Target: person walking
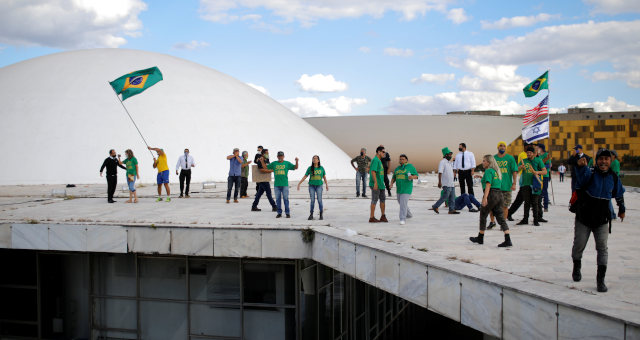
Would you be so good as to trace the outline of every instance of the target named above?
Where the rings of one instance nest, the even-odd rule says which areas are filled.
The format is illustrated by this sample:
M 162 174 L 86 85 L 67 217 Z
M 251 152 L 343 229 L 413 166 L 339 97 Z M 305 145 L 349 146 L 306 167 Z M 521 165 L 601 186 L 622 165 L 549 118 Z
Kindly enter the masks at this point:
M 533 181 L 542 182 L 540 176 L 546 174 L 546 169 L 540 158 L 536 157 L 534 147 L 530 145 L 526 148 L 527 157 L 519 165 L 519 170 L 523 170 L 521 178 L 520 189 L 522 192 L 524 203 L 524 215 L 522 220 L 517 223 L 517 225 L 528 225 L 529 209 L 533 210 L 533 225 L 538 227 L 540 222 L 539 205 L 541 189 L 538 184 L 535 189 Z
M 384 169 L 381 160 L 386 154 L 384 147 L 380 146 L 376 149 L 376 155 L 371 162 L 370 167 L 370 174 L 369 184 L 372 193 L 370 211 L 370 216 L 369 223 L 388 222 L 385 213 L 385 186 L 383 176 Z M 380 201 L 381 216 L 379 220 L 374 217 L 375 210 L 378 200 Z
M 498 247 L 511 247 L 512 243 L 510 237 L 509 228 L 503 216 L 503 196 L 501 192 L 501 171 L 495 159 L 492 155 L 484 155 L 482 165 L 485 170 L 484 174 L 481 178 L 481 182 L 484 194 L 481 205 L 480 214 L 480 219 L 479 232 L 478 236 L 469 238 L 473 243 L 484 244 L 484 235 L 486 228 L 487 217 L 492 210 L 504 234 L 504 242 L 498 244 Z
M 116 203 L 113 199 L 117 184 L 117 167 L 119 167 L 126 170 L 126 166 L 125 168 L 120 160 L 120 155 L 116 155 L 116 151 L 112 148 L 109 152 L 109 156 L 104 160 L 99 172 L 101 177 L 103 176 L 103 172 L 105 168 L 107 169 L 106 173 L 106 177 L 108 186 L 107 189 L 108 199 L 108 203 Z
M 572 275 L 573 280 L 577 282 L 581 280 L 581 257 L 592 232 L 594 236 L 597 254 L 597 273 L 596 280 L 598 292 L 606 292 L 608 289 L 605 282 L 608 258 L 608 235 L 611 231 L 611 211 L 608 203 L 614 198 L 618 206 L 618 216 L 622 222 L 625 218 L 624 189 L 618 177 L 611 168 L 611 152 L 606 149 L 600 149 L 596 156 L 596 166 L 593 170 L 585 165 L 589 163 L 584 157 L 577 160 L 575 173 L 576 173 L 575 183 L 578 191 L 578 197 L 574 204 L 575 206 L 574 239 L 572 249 L 573 270 Z
M 262 211 L 258 207 L 259 200 L 264 192 L 272 208 L 273 213 L 277 211 L 277 207 L 272 195 L 270 184 L 270 174 L 269 179 L 265 181 L 259 181 L 254 178 L 256 181 L 257 189 L 254 201 L 252 205 L 251 211 Z M 272 172 L 265 167 L 269 164 L 268 149 L 263 149 L 257 163 L 256 164 L 259 171 L 263 173 L 268 173 Z
M 435 202 L 431 208 L 434 211 L 438 214 L 440 205 L 446 201 L 448 202 L 449 214 L 460 214 L 455 208 L 455 195 L 454 172 L 451 160 L 452 153 L 447 146 L 442 149 L 443 158 L 440 162 L 438 168 L 438 188 L 442 188 L 443 192 L 439 199 Z
M 566 171 L 566 167 L 563 163 L 558 166 L 559 180 L 559 182 L 564 182 L 564 176 Z
M 352 159 L 350 163 L 352 167 L 356 170 L 356 197 L 360 197 L 360 183 L 362 183 L 362 197 L 366 199 L 367 174 L 368 176 L 369 166 L 371 162 L 371 158 L 366 155 L 366 148 L 362 147 L 360 153 L 360 154 Z M 354 161 L 358 165 L 354 167 Z
M 307 220 L 313 220 L 314 207 L 316 198 L 318 199 L 319 213 L 319 220 L 323 220 L 323 200 L 322 202 L 323 189 L 322 185 L 324 180 L 327 192 L 329 189 L 328 183 L 326 177 L 326 173 L 320 162 L 320 158 L 317 154 L 312 157 L 312 163 L 307 169 L 303 178 L 299 182 L 297 186 L 297 190 L 300 191 L 300 186 L 310 175 L 309 182 L 310 208 L 310 214 Z
M 238 193 L 240 188 L 241 180 L 241 172 L 243 160 L 240 156 L 239 148 L 234 148 L 232 154 L 225 158 L 230 161 L 230 167 L 228 175 L 228 182 L 226 199 L 226 203 L 230 203 L 231 191 L 235 184 L 235 188 L 233 196 L 234 200 L 234 203 L 238 203 Z
M 277 214 L 276 218 L 282 218 L 282 201 L 284 201 L 286 218 L 290 218 L 289 199 L 289 194 L 288 171 L 298 169 L 298 163 L 299 159 L 295 157 L 295 165 L 289 162 L 284 160 L 284 152 L 278 150 L 277 156 L 278 160 L 267 165 L 263 163 L 263 167 L 267 166 L 268 172 L 274 172 L 274 189 L 276 197 Z
M 412 193 L 414 179 L 418 179 L 418 173 L 414 166 L 408 162 L 408 157 L 404 154 L 399 155 L 399 166 L 395 168 L 390 185 L 391 189 L 396 182 L 397 184 L 397 198 L 400 208 L 399 215 L 400 225 L 404 225 L 406 223 L 406 219 L 412 217 L 412 215 L 408 205 L 409 200 Z
M 191 168 L 195 166 L 194 158 L 191 156 L 188 148 L 184 148 L 184 156 L 179 156 L 176 166 L 176 175 L 179 175 L 180 188 L 180 192 L 179 199 L 184 197 L 189 198 L 189 192 L 191 177 Z M 186 192 L 185 189 L 185 180 L 186 182 Z M 177 172 L 180 171 L 180 173 Z
M 591 157 L 585 154 L 583 151 L 582 145 L 578 144 L 574 148 L 574 154 L 570 157 L 568 161 L 568 165 L 570 166 L 571 181 L 572 195 L 576 190 L 576 185 L 575 181 L 576 175 L 575 171 L 577 168 L 577 162 L 582 158 L 587 158 L 587 165 L 591 161 Z
M 129 200 L 124 203 L 138 203 L 137 193 L 135 186 L 136 179 L 139 179 L 139 171 L 138 162 L 133 153 L 132 149 L 128 149 L 124 152 L 127 157 L 123 162 L 126 167 L 127 182 L 129 190 Z
M 474 196 L 473 185 L 473 178 L 476 166 L 475 158 L 473 153 L 467 150 L 465 143 L 460 143 L 458 148 L 459 152 L 456 156 L 453 169 L 454 169 L 454 177 L 457 176 L 461 190 L 461 194 L 466 192 L 465 183 L 468 188 L 469 194 Z
M 158 197 L 156 201 L 158 202 L 162 201 L 162 186 L 164 186 L 166 193 L 166 201 L 169 202 L 171 201 L 170 195 L 169 176 L 169 169 L 167 161 L 167 156 L 162 148 L 156 148 L 148 147 L 149 150 L 155 151 L 158 155 L 157 159 L 154 157 L 153 167 L 157 169 L 158 172 L 157 177 L 157 187 Z
M 550 179 L 551 160 L 551 156 L 547 151 L 546 153 L 546 148 L 544 144 L 538 143 L 536 146 L 538 157 L 540 157 L 545 166 L 547 170 L 547 174 L 543 176 L 542 197 L 541 195 L 543 210 L 540 211 L 548 212 L 549 198 L 548 190 Z
M 501 193 L 503 196 L 503 211 L 504 209 L 503 217 L 508 215 L 508 209 L 512 200 L 512 193 L 515 189 L 515 185 L 518 173 L 518 167 L 514 157 L 506 153 L 506 142 L 502 141 L 497 144 L 498 153 L 493 156 L 501 171 Z M 491 229 L 496 225 L 495 221 L 495 217 L 493 213 L 491 213 L 491 221 L 486 229 Z
M 247 198 L 248 196 L 247 194 L 248 184 L 249 168 L 252 161 L 248 159 L 248 152 L 243 150 L 242 154 L 241 177 L 241 181 L 240 198 Z
M 512 216 L 520 207 L 524 201 L 523 197 L 522 184 L 522 171 L 521 169 L 517 172 L 520 177 L 519 182 L 519 187 L 520 187 L 516 196 L 508 210 L 507 219 L 509 221 L 514 221 Z M 518 155 L 517 160 L 517 164 L 521 164 L 523 160 L 527 158 L 526 148 L 531 144 L 524 142 L 523 151 Z
M 390 172 L 390 162 L 391 160 L 389 152 L 385 152 L 385 156 L 381 159 L 384 171 L 383 179 L 388 192 L 388 196 L 390 197 L 392 196 L 391 191 L 388 175 Z M 385 146 L 381 145 L 380 146 L 384 148 L 384 147 Z

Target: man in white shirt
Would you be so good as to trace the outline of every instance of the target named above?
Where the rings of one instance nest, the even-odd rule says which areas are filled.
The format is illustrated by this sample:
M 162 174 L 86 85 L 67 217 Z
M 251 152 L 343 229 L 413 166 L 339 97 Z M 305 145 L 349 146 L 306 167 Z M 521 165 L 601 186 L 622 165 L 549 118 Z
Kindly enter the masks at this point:
M 184 197 L 189 198 L 189 191 L 191 176 L 191 168 L 195 167 L 194 158 L 189 154 L 189 150 L 188 148 L 184 150 L 184 155 L 180 156 L 177 163 L 176 168 L 176 174 L 177 176 L 180 169 L 179 177 L 180 185 L 180 192 L 179 199 Z M 185 179 L 186 181 L 186 192 L 184 189 Z M 183 191 L 185 195 L 183 197 Z
M 475 159 L 474 154 L 466 149 L 466 143 L 459 143 L 459 150 L 460 152 L 456 155 L 453 169 L 458 179 L 461 190 L 461 194 L 466 193 L 465 182 L 468 188 L 469 195 L 474 195 L 473 186 L 473 179 L 474 171 L 476 167 L 476 163 Z
M 561 164 L 558 168 L 559 177 L 559 181 L 562 182 L 564 182 L 564 175 L 566 171 L 566 168 L 564 164 Z
M 438 208 L 443 202 L 448 201 L 449 210 L 449 214 L 459 214 L 459 212 L 455 210 L 455 194 L 454 177 L 453 168 L 451 162 L 452 153 L 448 147 L 442 148 L 443 159 L 440 161 L 438 169 L 438 187 L 443 189 L 439 200 L 432 206 L 432 210 L 439 214 Z

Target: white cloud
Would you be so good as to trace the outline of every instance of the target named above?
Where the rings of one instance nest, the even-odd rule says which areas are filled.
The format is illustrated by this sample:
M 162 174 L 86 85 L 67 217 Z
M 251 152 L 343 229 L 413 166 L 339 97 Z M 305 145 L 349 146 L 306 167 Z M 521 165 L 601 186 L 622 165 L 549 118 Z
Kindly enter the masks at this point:
M 598 101 L 590 103 L 581 103 L 568 106 L 571 107 L 576 107 L 583 108 L 588 107 L 593 108 L 597 112 L 608 112 L 631 111 L 640 111 L 640 106 L 626 103 L 611 96 L 609 96 L 605 102 L 598 102 Z
M 247 83 L 247 85 L 268 96 L 270 96 L 270 94 L 268 90 L 265 87 L 261 86 L 251 83 Z
M 593 81 L 614 80 L 622 80 L 626 81 L 627 85 L 634 88 L 640 88 L 640 69 L 638 70 L 632 70 L 628 72 L 611 72 L 597 71 L 593 73 L 591 77 Z
M 36 3 L 32 1 L 0 1 L 0 42 L 10 45 L 35 46 L 43 46 L 68 49 L 72 48 L 119 47 L 127 42 L 125 36 L 136 37 L 141 34 L 142 23 L 137 16 L 148 7 L 142 0 L 120 0 L 102 1 L 80 0 L 49 0 Z
M 433 74 L 423 73 L 420 77 L 416 78 L 414 78 L 410 81 L 413 83 L 424 83 L 422 82 L 430 83 L 434 83 L 443 84 L 449 81 L 453 81 L 455 78 L 455 74 L 451 73 L 447 74 Z
M 448 11 L 447 18 L 455 24 L 460 24 L 469 20 L 469 18 L 466 14 L 464 9 L 462 8 L 455 8 Z
M 451 111 L 482 110 L 500 110 L 502 114 L 521 114 L 525 112 L 526 107 L 514 101 L 508 101 L 508 94 L 496 92 L 472 91 L 463 91 L 459 92 L 447 92 L 441 93 L 431 96 L 422 95 L 402 97 L 396 97 L 387 109 L 390 114 L 414 114 L 437 115 L 445 114 Z
M 354 106 L 367 104 L 367 100 L 364 98 L 352 98 L 341 96 L 335 98 L 331 98 L 327 100 L 320 100 L 314 97 L 302 97 L 280 100 L 279 102 L 301 117 L 332 116 L 337 116 L 350 113 Z
M 505 29 L 509 29 L 517 27 L 525 27 L 532 26 L 536 24 L 541 22 L 545 22 L 555 18 L 559 18 L 559 15 L 553 15 L 545 13 L 541 13 L 534 16 L 517 16 L 509 18 L 504 17 L 498 20 L 493 22 L 487 21 L 481 21 L 481 25 L 483 29 L 497 29 L 501 30 Z
M 633 13 L 640 13 L 640 2 L 636 0 L 583 0 L 585 4 L 593 6 L 592 13 L 616 14 Z
M 370 53 L 371 51 L 371 49 L 369 47 L 363 46 L 359 48 L 359 51 L 366 54 L 366 53 Z
M 193 40 L 189 42 L 184 43 L 186 42 L 176 43 L 173 47 L 174 49 L 185 50 L 192 50 L 203 47 L 208 47 L 210 44 L 206 42 Z
M 429 11 L 435 10 L 442 12 L 446 10 L 446 6 L 452 0 L 354 0 L 346 1 L 324 0 L 281 0 L 277 1 L 269 0 L 200 0 L 200 14 L 206 20 L 217 22 L 228 22 L 241 19 L 241 15 L 237 14 L 253 10 L 265 10 L 282 19 L 286 22 L 298 22 L 305 26 L 314 25 L 318 20 L 325 19 L 331 20 L 347 18 L 356 18 L 364 16 L 370 16 L 376 18 L 381 18 L 388 12 L 400 13 L 405 20 L 412 20 L 419 16 L 423 16 Z
M 414 54 L 413 50 L 409 49 L 393 48 L 385 48 L 384 50 L 384 54 L 389 56 L 410 57 L 414 55 Z
M 347 90 L 348 86 L 345 82 L 337 81 L 332 74 L 326 75 L 320 74 L 316 74 L 312 76 L 304 74 L 296 81 L 300 87 L 303 91 L 310 92 L 339 92 Z

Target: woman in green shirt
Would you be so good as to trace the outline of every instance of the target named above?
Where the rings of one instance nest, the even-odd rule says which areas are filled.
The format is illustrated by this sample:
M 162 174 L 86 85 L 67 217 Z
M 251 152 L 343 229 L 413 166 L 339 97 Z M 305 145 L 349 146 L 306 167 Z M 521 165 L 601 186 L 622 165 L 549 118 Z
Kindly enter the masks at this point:
M 138 203 L 137 194 L 135 186 L 135 182 L 137 178 L 139 178 L 138 166 L 138 162 L 133 153 L 131 149 L 126 149 L 125 153 L 127 157 L 123 162 L 126 167 L 127 182 L 129 189 L 129 200 L 125 203 Z
M 505 241 L 497 246 L 500 247 L 511 247 L 512 245 L 509 232 L 509 228 L 504 218 L 502 206 L 503 204 L 503 197 L 501 191 L 501 171 L 495 159 L 492 155 L 484 155 L 482 165 L 485 170 L 481 180 L 484 194 L 482 200 L 480 212 L 480 230 L 478 236 L 469 238 L 473 243 L 483 244 L 484 240 L 484 233 L 486 229 L 487 217 L 491 211 L 494 215 L 503 232 L 504 230 Z M 478 174 L 474 177 L 480 177 Z
M 310 214 L 307 220 L 313 220 L 313 216 L 315 201 L 317 196 L 319 208 L 319 220 L 323 220 L 323 203 L 322 199 L 323 187 L 323 179 L 326 186 L 326 190 L 329 190 L 328 184 L 325 171 L 321 165 L 319 155 L 314 155 L 312 159 L 312 164 L 308 168 L 304 176 L 298 184 L 297 189 L 299 192 L 301 183 L 303 183 L 310 175 L 309 183 L 310 205 Z

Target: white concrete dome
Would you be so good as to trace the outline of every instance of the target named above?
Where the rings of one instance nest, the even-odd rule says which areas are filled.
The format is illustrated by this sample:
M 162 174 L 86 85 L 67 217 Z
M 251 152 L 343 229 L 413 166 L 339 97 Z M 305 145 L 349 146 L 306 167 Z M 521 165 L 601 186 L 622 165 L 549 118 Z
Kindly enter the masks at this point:
M 252 161 L 259 144 L 269 149 L 271 158 L 275 160 L 277 151 L 283 150 L 287 159 L 293 163 L 296 156 L 300 158 L 300 170 L 290 173 L 290 179 L 300 179 L 315 153 L 320 156 L 328 178 L 352 178 L 353 173 L 348 156 L 325 136 L 282 105 L 240 81 L 213 69 L 179 58 L 146 51 L 119 49 L 93 49 L 58 53 L 13 64 L 0 69 L 0 142 L 4 159 L 0 174 L 0 184 L 104 183 L 104 178 L 99 177 L 99 168 L 111 147 L 124 156 L 124 149 L 131 148 L 139 162 L 142 182 L 154 182 L 157 171 L 152 168 L 152 158 L 108 82 L 132 71 L 157 66 L 163 72 L 164 80 L 124 102 L 150 145 L 163 148 L 168 156 L 172 182 L 176 182 L 175 167 L 178 158 L 187 147 L 196 161 L 191 181 L 226 180 L 230 164 L 225 158 L 235 147 L 248 151 Z M 120 183 L 125 182 L 124 171 L 120 170 Z

